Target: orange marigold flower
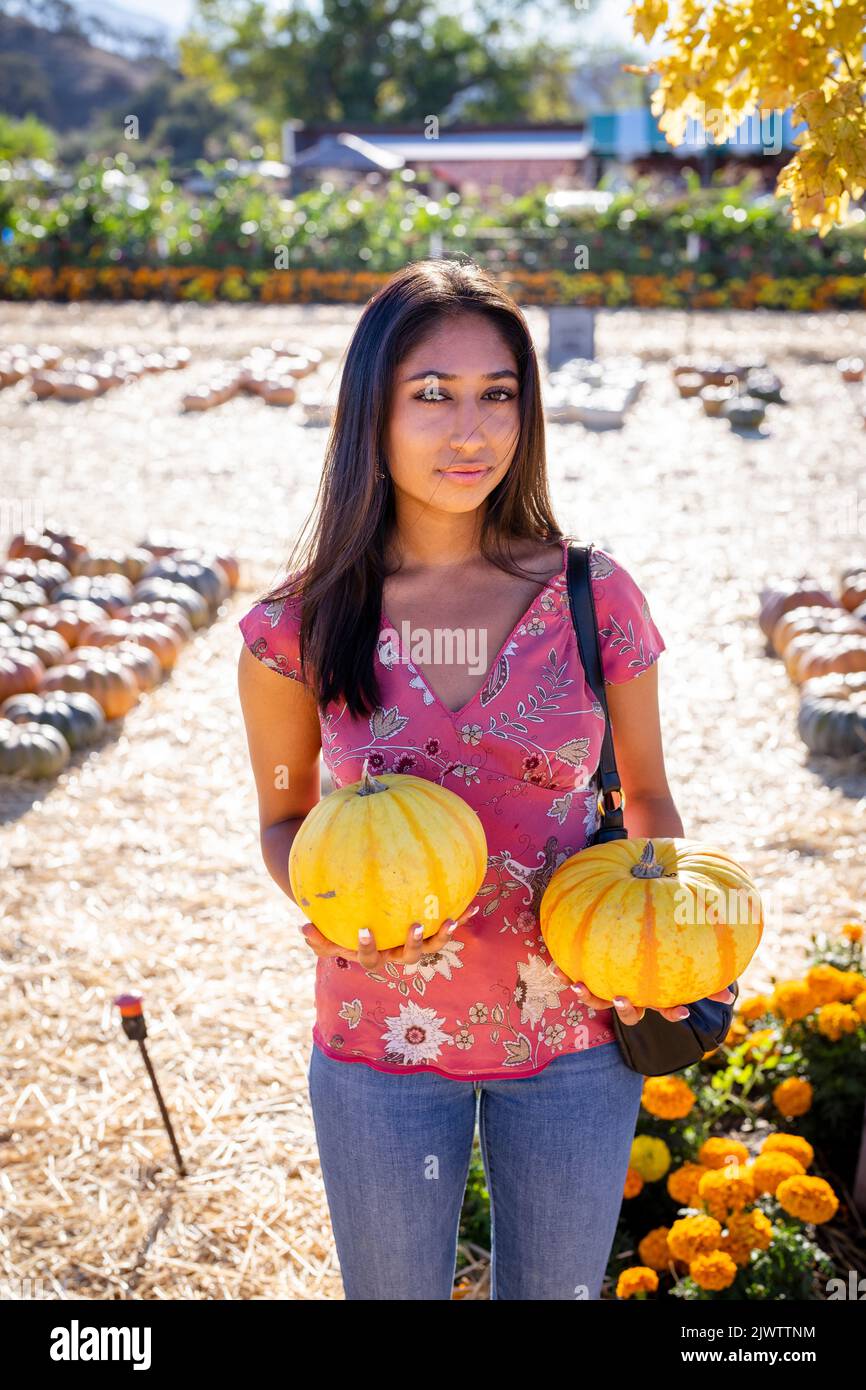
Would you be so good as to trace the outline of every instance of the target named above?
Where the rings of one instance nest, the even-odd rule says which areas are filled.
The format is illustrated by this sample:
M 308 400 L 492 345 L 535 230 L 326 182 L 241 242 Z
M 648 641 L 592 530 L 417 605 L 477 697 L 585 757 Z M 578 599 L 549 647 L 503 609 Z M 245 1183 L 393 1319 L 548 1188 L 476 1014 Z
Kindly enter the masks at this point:
M 673 1259 L 668 1249 L 667 1238 L 669 1228 L 665 1226 L 660 1226 L 648 1232 L 638 1244 L 638 1254 L 644 1266 L 661 1272 L 667 1270 Z
M 788 1153 L 800 1162 L 804 1169 L 808 1168 L 814 1160 L 814 1149 L 810 1142 L 802 1136 L 781 1132 L 775 1132 L 768 1135 L 761 1145 L 760 1152 L 779 1151 Z
M 634 1168 L 629 1166 L 627 1170 L 623 1194 L 624 1199 L 632 1198 L 638 1195 L 644 1186 L 644 1181 L 640 1173 Z
M 642 1092 L 642 1104 L 649 1113 L 659 1118 L 671 1120 L 683 1118 L 691 1111 L 697 1096 L 682 1078 L 675 1076 L 647 1077 Z
M 751 1246 L 735 1239 L 728 1232 L 722 1235 L 719 1250 L 730 1256 L 736 1265 L 743 1267 L 750 1262 L 752 1250 Z
M 863 928 L 862 924 L 853 922 L 842 924 L 841 933 L 853 942 L 860 942 L 863 935 Z
M 760 1209 L 754 1208 L 747 1212 L 739 1212 L 731 1215 L 727 1223 L 727 1233 L 733 1242 L 745 1244 L 750 1248 L 765 1250 L 771 1244 L 773 1232 L 772 1223 Z
M 701 1178 L 698 1184 L 698 1193 L 702 1202 L 711 1215 L 724 1222 L 730 1212 L 742 1211 L 746 1205 L 754 1200 L 755 1194 L 751 1172 L 744 1169 L 735 1175 L 729 1175 L 727 1170 L 716 1170 L 710 1169 Z
M 817 1029 L 826 1037 L 832 1041 L 838 1041 L 843 1034 L 849 1034 L 856 1031 L 860 1024 L 860 1019 L 857 1011 L 848 1004 L 839 1002 L 833 1002 L 822 1005 L 817 1011 Z
M 807 972 L 807 979 L 816 1004 L 820 1005 L 836 1001 L 840 998 L 840 991 L 844 977 L 844 973 L 834 966 L 825 963 L 812 966 Z
M 726 1036 L 725 1042 L 728 1046 L 732 1047 L 743 1041 L 748 1033 L 748 1028 L 740 1019 L 735 1016 L 732 1020 L 730 1027 Z
M 616 1297 L 625 1299 L 640 1293 L 655 1293 L 658 1288 L 658 1276 L 653 1269 L 640 1266 L 634 1266 L 623 1271 L 619 1276 L 616 1288 Z
M 743 1000 L 736 1012 L 744 1022 L 750 1023 L 770 1012 L 772 1008 L 772 1001 L 766 994 L 758 994 Z
M 725 1137 L 711 1137 L 704 1142 L 698 1153 L 698 1160 L 704 1167 L 712 1169 L 721 1169 L 730 1164 L 732 1160 L 746 1162 L 749 1158 L 749 1152 L 746 1146 L 736 1139 Z
M 839 1202 L 830 1184 L 821 1178 L 805 1175 L 792 1175 L 779 1183 L 775 1193 L 776 1198 L 785 1211 L 804 1221 L 817 1224 L 831 1220 L 838 1210 Z
M 779 1083 L 774 1089 L 772 1093 L 773 1102 L 781 1114 L 787 1118 L 795 1118 L 805 1113 L 811 1108 L 813 1093 L 812 1084 L 804 1078 L 790 1077 Z
M 805 1169 L 796 1157 L 782 1151 L 772 1151 L 759 1155 L 752 1166 L 751 1175 L 756 1195 L 764 1192 L 775 1194 L 778 1185 L 789 1176 L 804 1175 Z
M 699 1287 L 709 1290 L 719 1290 L 729 1287 L 737 1276 L 737 1266 L 732 1257 L 720 1249 L 697 1255 L 689 1264 L 689 1273 Z
M 843 971 L 842 976 L 842 982 L 840 986 L 840 1001 L 848 1003 L 853 1002 L 858 995 L 866 989 L 866 977 L 860 971 Z
M 856 996 L 853 1002 L 853 1006 L 862 1020 L 866 1022 L 866 990 Z
M 773 995 L 773 1010 L 789 1022 L 806 1017 L 814 1008 L 815 1000 L 808 982 L 802 981 L 791 981 L 776 986 Z
M 670 1172 L 667 1178 L 667 1190 L 672 1199 L 680 1206 L 693 1207 L 699 1206 L 698 1185 L 700 1178 L 708 1170 L 704 1165 L 691 1162 L 686 1162 L 679 1168 Z
M 719 1221 L 709 1215 L 696 1215 L 680 1218 L 674 1222 L 668 1233 L 668 1247 L 672 1255 L 679 1259 L 689 1262 L 698 1254 L 718 1249 L 721 1239 L 722 1227 Z

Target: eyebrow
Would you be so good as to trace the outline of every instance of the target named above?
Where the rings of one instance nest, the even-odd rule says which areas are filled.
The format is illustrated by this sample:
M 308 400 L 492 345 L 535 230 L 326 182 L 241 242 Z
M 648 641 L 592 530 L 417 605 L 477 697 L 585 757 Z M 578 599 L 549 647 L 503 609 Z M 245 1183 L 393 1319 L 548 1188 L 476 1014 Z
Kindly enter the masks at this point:
M 461 379 L 456 375 L 447 373 L 433 369 L 428 369 L 403 378 L 405 383 L 424 379 L 431 376 L 443 381 L 453 381 Z M 495 372 L 484 374 L 482 380 L 491 381 L 506 377 L 512 377 L 515 381 L 519 380 L 517 373 L 510 369 L 504 369 Z

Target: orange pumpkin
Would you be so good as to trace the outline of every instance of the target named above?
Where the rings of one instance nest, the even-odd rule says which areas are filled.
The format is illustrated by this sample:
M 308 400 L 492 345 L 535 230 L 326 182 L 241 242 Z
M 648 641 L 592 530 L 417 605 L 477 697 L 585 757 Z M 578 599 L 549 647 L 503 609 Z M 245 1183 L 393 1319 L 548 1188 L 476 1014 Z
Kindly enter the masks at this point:
M 424 937 L 436 933 L 445 918 L 463 915 L 485 878 L 488 849 L 482 823 L 467 802 L 437 782 L 407 774 L 384 773 L 372 778 L 365 761 L 361 780 L 325 795 L 308 813 L 293 840 L 289 857 L 291 893 L 308 918 L 326 938 L 351 951 L 357 950 L 359 928 L 370 928 L 381 951 L 404 944 L 413 920 L 422 924 Z
M 20 620 L 11 625 L 7 625 L 5 631 L 0 628 L 0 648 L 8 655 L 12 649 L 35 654 L 46 668 L 68 659 L 70 646 L 59 633 L 49 631 L 36 625 L 30 626 Z
M 555 963 L 572 981 L 582 980 L 591 992 L 606 1000 L 622 994 L 638 1007 L 664 1008 L 690 1003 L 726 987 L 743 972 L 757 949 L 763 929 L 763 910 L 756 886 L 745 869 L 723 850 L 691 839 L 657 838 L 622 839 L 588 847 L 566 860 L 553 874 L 540 903 L 540 932 Z
M 805 578 L 792 583 L 789 587 L 764 588 L 760 596 L 760 605 L 759 624 L 765 636 L 769 639 L 776 624 L 783 615 L 793 608 L 818 605 L 834 608 L 839 606 L 837 601 L 816 580 Z
M 80 643 L 88 626 L 105 620 L 105 610 L 98 605 L 86 600 L 79 601 L 70 600 L 26 609 L 21 614 L 21 620 L 31 625 L 41 627 L 49 631 L 57 632 L 73 648 Z
M 156 654 L 149 648 L 138 642 L 128 639 L 124 639 L 112 646 L 111 651 L 132 673 L 140 690 L 149 690 L 155 688 L 162 679 L 163 672 Z
M 37 692 L 45 675 L 45 666 L 34 653 L 11 649 L 6 653 L 0 647 L 0 701 L 12 695 Z
M 830 634 L 824 635 L 806 634 L 791 641 L 786 654 L 785 663 L 790 677 L 798 685 L 812 678 L 833 673 L 841 673 L 866 670 L 866 637 L 854 634 Z
M 866 635 L 866 623 L 855 617 L 844 609 L 833 609 L 818 606 L 811 608 L 798 608 L 790 610 L 774 627 L 771 639 L 771 643 L 780 656 L 785 657 L 795 639 L 810 635 L 853 634 Z
M 66 564 L 67 555 L 62 545 L 52 539 L 47 534 L 31 528 L 12 537 L 8 547 L 8 555 L 10 559 L 24 558 L 41 559 L 48 559 Z
M 98 654 L 87 660 L 77 660 L 51 668 L 39 687 L 40 693 L 56 690 L 84 691 L 94 697 L 109 720 L 124 716 L 139 700 L 138 684 L 127 666 L 102 649 L 86 649 Z
M 149 552 L 142 549 L 135 549 L 128 551 L 115 549 L 93 551 L 81 560 L 79 574 L 93 576 L 118 573 L 135 582 L 140 579 L 147 565 L 151 563 L 153 557 Z
M 112 648 L 118 643 L 125 640 L 139 644 L 151 650 L 157 658 L 162 670 L 169 671 L 173 669 L 181 650 L 182 640 L 167 624 L 150 620 L 125 621 L 121 619 L 113 619 L 99 624 L 91 625 L 84 634 L 84 643 L 93 648 Z M 86 647 L 78 647 L 78 654 Z
M 164 624 L 172 629 L 185 642 L 191 640 L 194 634 L 192 626 L 180 605 L 167 601 L 156 600 L 152 602 L 136 603 L 119 611 L 117 616 L 130 622 L 141 620 L 153 620 Z
M 866 569 L 857 571 L 849 572 L 844 576 L 841 597 L 841 602 L 844 608 L 852 612 L 866 601 Z

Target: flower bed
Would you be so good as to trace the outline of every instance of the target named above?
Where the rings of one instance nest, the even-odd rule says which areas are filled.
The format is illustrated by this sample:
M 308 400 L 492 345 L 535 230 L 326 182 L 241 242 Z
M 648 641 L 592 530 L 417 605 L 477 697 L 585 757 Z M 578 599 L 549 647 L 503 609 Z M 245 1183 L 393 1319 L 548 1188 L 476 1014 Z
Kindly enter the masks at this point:
M 727 1041 L 692 1067 L 668 1077 L 646 1078 L 619 1220 L 601 1297 L 764 1300 L 846 1298 L 850 1270 L 866 1271 L 866 1230 L 849 1196 L 857 1163 L 866 1095 L 866 977 L 863 973 L 862 924 L 851 922 L 832 938 L 812 936 L 813 960 L 802 978 L 775 983 L 772 994 L 741 998 Z M 461 1221 L 461 1252 L 489 1248 L 488 1194 L 479 1157 L 473 1159 Z M 468 1296 L 468 1258 L 464 1254 L 454 1297 Z
M 90 300 L 159 300 L 171 302 L 365 303 L 389 277 L 391 272 L 318 270 L 257 270 L 234 265 L 220 269 L 204 266 L 129 267 L 125 266 L 14 266 L 0 263 L 0 299 L 73 301 Z M 627 275 L 620 272 L 524 272 L 507 269 L 496 272 L 498 280 L 524 305 L 570 304 L 609 308 L 626 306 L 642 308 L 744 309 L 767 308 L 814 312 L 837 308 L 866 308 L 866 276 L 817 276 L 777 279 L 763 274 L 720 280 L 711 274 L 685 270 L 672 274 Z
M 239 176 L 236 167 L 198 162 L 207 192 L 199 194 L 176 183 L 166 162 L 139 168 L 123 153 L 112 158 L 84 160 L 76 171 L 58 170 L 50 181 L 21 178 L 0 164 L 0 297 L 15 299 L 137 299 L 363 303 L 384 279 L 408 260 L 427 257 L 436 243 L 444 255 L 463 253 L 485 265 L 528 304 L 580 303 L 601 306 L 817 309 L 866 306 L 866 219 L 854 216 L 826 236 L 794 230 L 782 200 L 764 195 L 747 176 L 739 185 L 702 188 L 693 177 L 685 189 L 672 190 L 644 177 L 600 207 L 569 206 L 543 185 L 522 196 L 429 195 L 415 170 L 403 169 L 379 184 L 337 188 L 327 180 L 288 199 L 257 175 Z

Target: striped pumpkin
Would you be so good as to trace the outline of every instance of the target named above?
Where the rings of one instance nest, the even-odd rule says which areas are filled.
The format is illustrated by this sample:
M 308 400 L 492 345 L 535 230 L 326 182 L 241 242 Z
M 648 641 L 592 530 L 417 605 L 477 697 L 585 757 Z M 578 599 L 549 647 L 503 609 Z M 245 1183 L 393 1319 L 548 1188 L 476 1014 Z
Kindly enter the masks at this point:
M 358 930 L 369 927 L 380 951 L 403 946 L 412 922 L 422 923 L 425 938 L 435 933 L 447 917 L 457 918 L 466 910 L 486 877 L 487 841 L 479 816 L 460 796 L 430 780 L 396 772 L 371 777 L 365 760 L 362 780 L 338 789 L 321 799 L 306 816 L 293 840 L 289 857 L 289 875 L 293 896 L 310 921 L 330 940 L 349 951 L 358 951 Z
M 665 838 L 634 838 L 590 846 L 565 861 L 553 874 L 540 904 L 540 929 L 553 961 L 572 981 L 582 980 L 591 992 L 606 1000 L 622 994 L 638 1007 L 666 1008 L 689 1003 L 729 986 L 748 965 L 761 939 L 763 920 L 760 897 L 750 876 L 730 855 L 714 846 L 692 840 Z

